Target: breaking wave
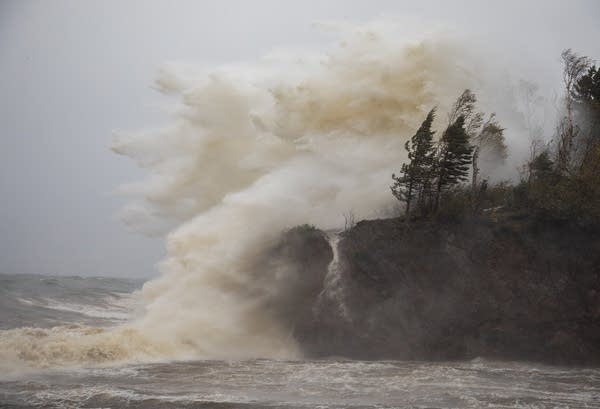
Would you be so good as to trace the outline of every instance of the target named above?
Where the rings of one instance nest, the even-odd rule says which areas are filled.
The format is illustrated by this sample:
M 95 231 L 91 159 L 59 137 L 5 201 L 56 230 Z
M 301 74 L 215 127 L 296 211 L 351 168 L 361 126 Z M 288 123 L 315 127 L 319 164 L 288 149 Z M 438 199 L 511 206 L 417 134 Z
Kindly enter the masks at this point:
M 167 236 L 167 257 L 160 266 L 162 276 L 145 284 L 139 295 L 145 308 L 141 316 L 108 329 L 91 326 L 10 329 L 0 332 L 0 353 L 3 363 L 49 365 L 158 359 L 201 358 L 298 357 L 299 350 L 288 326 L 270 300 L 288 288 L 277 283 L 276 271 L 253 271 L 265 248 L 273 244 L 282 230 L 306 222 L 328 230 L 343 225 L 343 214 L 350 211 L 362 218 L 382 216 L 376 212 L 390 207 L 389 176 L 399 168 L 405 155 L 403 144 L 434 105 L 442 112 L 467 86 L 479 90 L 478 76 L 468 68 L 479 65 L 454 41 L 444 35 L 417 37 L 395 26 L 374 24 L 339 30 L 341 41 L 325 53 L 275 52 L 252 64 L 233 64 L 212 69 L 184 70 L 174 66 L 162 72 L 156 86 L 163 93 L 176 96 L 180 100 L 172 125 L 158 130 L 118 134 L 111 148 L 117 153 L 131 157 L 151 175 L 146 181 L 125 186 L 123 190 L 137 199 L 123 211 L 124 221 L 144 231 L 159 232 L 165 225 L 175 226 Z

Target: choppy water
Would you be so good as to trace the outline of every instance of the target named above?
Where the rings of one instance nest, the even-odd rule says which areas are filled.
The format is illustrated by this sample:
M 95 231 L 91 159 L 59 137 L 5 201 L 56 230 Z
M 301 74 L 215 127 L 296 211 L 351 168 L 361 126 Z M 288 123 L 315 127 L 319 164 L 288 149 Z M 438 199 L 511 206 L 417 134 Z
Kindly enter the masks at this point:
M 31 369 L 21 372 L 0 374 L 0 408 L 40 407 L 60 408 L 309 408 L 600 408 L 600 368 L 566 368 L 524 363 L 504 363 L 479 360 L 464 362 L 439 363 L 384 361 L 371 362 L 328 359 L 324 360 L 282 361 L 268 360 L 170 362 L 108 366 Z M 1 275 L 0 328 L 5 329 L 23 326 L 82 325 L 109 326 L 126 320 L 135 304 L 129 294 L 141 285 L 141 281 L 71 277 L 11 276 Z
M 61 277 L 51 276 L 25 275 L 8 275 L 0 274 L 0 329 L 7 329 L 21 327 L 41 327 L 46 328 L 58 325 L 71 324 L 84 324 L 102 326 L 114 324 L 128 318 L 132 310 L 133 305 L 132 292 L 142 286 L 143 280 L 104 278 Z

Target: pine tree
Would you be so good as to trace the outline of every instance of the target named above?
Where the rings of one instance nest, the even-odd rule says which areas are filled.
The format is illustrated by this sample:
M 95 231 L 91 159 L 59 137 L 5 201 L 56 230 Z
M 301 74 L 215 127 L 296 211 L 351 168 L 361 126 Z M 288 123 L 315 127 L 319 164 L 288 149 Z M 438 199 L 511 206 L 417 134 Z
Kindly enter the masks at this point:
M 430 129 L 435 116 L 435 107 L 429 113 L 415 134 L 405 145 L 408 155 L 409 162 L 402 165 L 400 176 L 392 175 L 394 183 L 391 187 L 392 192 L 397 199 L 406 203 L 406 211 L 407 220 L 410 213 L 411 204 L 416 194 L 420 202 L 425 189 L 429 184 L 435 159 L 435 153 L 433 141 L 434 132 Z
M 507 148 L 504 136 L 504 130 L 496 120 L 493 112 L 487 121 L 483 124 L 478 133 L 470 138 L 473 147 L 472 160 L 472 185 L 471 189 L 473 210 L 477 211 L 481 197 L 482 190 L 482 186 L 479 180 L 479 174 L 481 170 L 479 166 L 479 162 L 482 158 L 484 162 L 492 163 L 504 163 L 507 156 Z
M 550 156 L 547 150 L 544 150 L 532 160 L 530 166 L 532 170 L 532 177 L 535 180 L 543 180 L 548 178 L 552 174 L 553 170 L 553 164 L 550 158 Z
M 593 146 L 598 144 L 600 140 L 600 68 L 594 65 L 589 68 L 586 74 L 581 76 L 573 88 L 572 93 L 572 97 L 575 101 L 577 116 L 576 114 L 577 125 L 580 130 L 583 138 L 577 142 L 584 145 L 580 151 L 583 151 L 583 157 L 581 162 L 585 161 Z
M 457 120 L 459 116 L 463 116 L 464 120 L 464 127 L 466 132 L 469 137 L 474 137 L 480 129 L 483 124 L 484 114 L 477 110 L 477 97 L 471 90 L 465 89 L 461 95 L 457 99 L 453 105 L 448 115 L 449 126 Z
M 439 207 L 439 200 L 441 193 L 445 188 L 453 186 L 468 178 L 469 166 L 471 162 L 473 149 L 469 142 L 469 137 L 465 129 L 465 118 L 461 114 L 445 131 L 441 140 L 439 157 L 437 165 L 437 184 L 435 205 L 436 209 Z
M 600 67 L 593 66 L 589 67 L 587 72 L 578 79 L 573 88 L 572 95 L 576 102 L 594 105 L 598 108 L 600 104 Z

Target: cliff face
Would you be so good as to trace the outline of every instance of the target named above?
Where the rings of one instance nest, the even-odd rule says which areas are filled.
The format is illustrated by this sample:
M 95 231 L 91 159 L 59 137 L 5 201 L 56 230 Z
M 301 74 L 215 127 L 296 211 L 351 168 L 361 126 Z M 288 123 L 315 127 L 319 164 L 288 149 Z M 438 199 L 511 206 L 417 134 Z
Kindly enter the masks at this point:
M 294 334 L 309 356 L 343 356 L 359 358 L 433 359 L 437 360 L 481 357 L 531 360 L 566 363 L 600 363 L 600 239 L 598 234 L 555 225 L 536 226 L 526 220 L 500 220 L 486 219 L 458 224 L 445 224 L 417 221 L 407 225 L 392 219 L 359 222 L 353 229 L 342 234 L 338 246 L 339 263 L 332 278 L 332 265 L 319 293 L 313 288 L 311 298 L 303 301 L 312 307 L 294 322 Z M 323 246 L 322 236 L 314 246 Z
M 322 291 L 329 264 L 334 256 L 324 232 L 309 226 L 299 226 L 285 232 L 279 239 L 251 270 L 263 279 L 257 280 L 261 286 L 259 291 L 262 295 L 263 311 L 268 311 L 272 317 L 284 326 L 291 327 L 294 336 L 305 331 L 305 328 L 314 322 L 314 310 Z

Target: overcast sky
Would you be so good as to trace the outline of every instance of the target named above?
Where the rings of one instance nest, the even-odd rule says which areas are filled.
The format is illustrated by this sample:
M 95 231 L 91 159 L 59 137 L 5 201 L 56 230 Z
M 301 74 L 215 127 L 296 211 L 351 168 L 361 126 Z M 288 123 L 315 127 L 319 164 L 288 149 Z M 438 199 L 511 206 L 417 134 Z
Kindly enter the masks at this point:
M 163 240 L 129 232 L 115 217 L 125 200 L 114 193 L 118 184 L 142 178 L 143 174 L 128 159 L 117 156 L 108 149 L 114 129 L 136 130 L 164 124 L 169 120 L 157 107 L 165 101 L 150 87 L 161 64 L 170 61 L 184 61 L 210 64 L 257 59 L 274 48 L 293 46 L 323 47 L 332 41 L 330 35 L 314 29 L 310 24 L 318 20 L 364 22 L 378 18 L 411 15 L 465 29 L 491 45 L 498 53 L 526 59 L 542 69 L 557 70 L 559 52 L 567 47 L 596 58 L 600 57 L 600 1 L 499 1 L 494 4 L 487 1 L 299 1 L 108 1 L 18 1 L 2 0 L 0 8 L 0 272 L 83 275 L 144 276 L 157 275 L 155 265 L 163 255 Z

